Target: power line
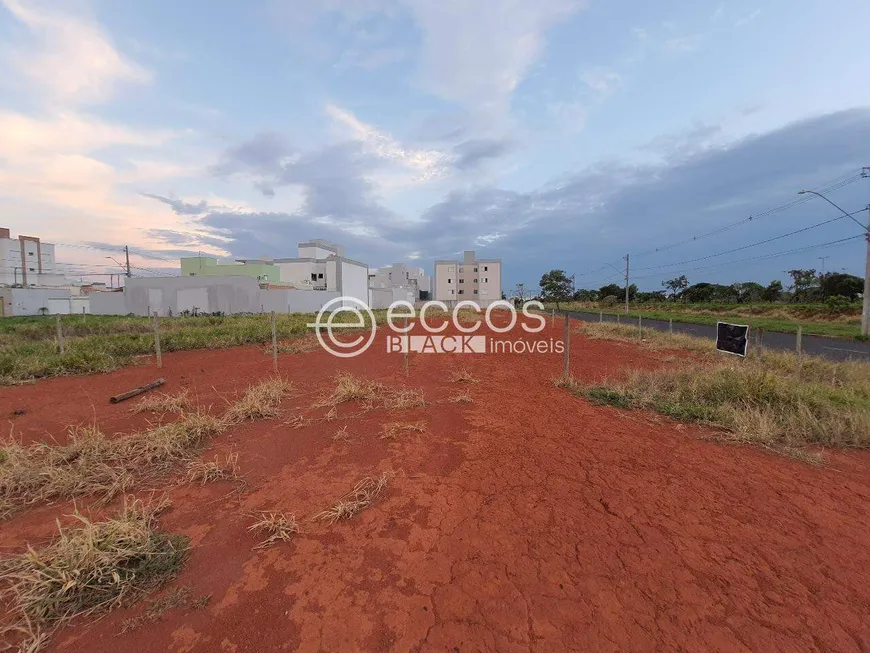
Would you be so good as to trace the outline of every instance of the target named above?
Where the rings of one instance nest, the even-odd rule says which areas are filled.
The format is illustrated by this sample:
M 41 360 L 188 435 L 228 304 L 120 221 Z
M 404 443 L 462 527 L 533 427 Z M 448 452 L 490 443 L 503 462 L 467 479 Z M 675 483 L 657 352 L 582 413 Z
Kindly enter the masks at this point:
M 763 260 L 802 252 L 824 247 L 845 245 L 844 244 L 866 237 L 862 234 L 856 235 L 837 240 L 802 247 L 775 253 L 761 255 L 703 266 L 678 270 L 670 273 L 680 272 L 683 273 L 707 269 L 752 261 Z M 635 277 L 633 279 L 643 279 L 657 277 L 661 278 L 659 274 L 652 274 Z
M 782 212 L 809 201 L 812 198 L 805 196 L 799 196 L 791 201 L 759 213 L 753 214 L 748 217 L 701 234 L 676 242 L 631 255 L 634 258 L 660 252 L 667 251 L 676 247 L 694 242 L 712 236 L 720 234 L 753 221 Z M 852 174 L 845 179 L 835 180 L 814 189 L 822 193 L 830 193 L 867 177 L 863 171 L 856 174 Z
M 683 261 L 676 263 L 636 268 L 636 271 L 641 271 L 665 268 L 670 267 L 674 267 L 709 259 L 747 249 L 771 242 L 817 228 L 843 219 L 848 216 L 843 215 L 777 236 L 717 253 Z M 868 209 L 863 208 L 847 215 L 852 216 L 862 213 Z

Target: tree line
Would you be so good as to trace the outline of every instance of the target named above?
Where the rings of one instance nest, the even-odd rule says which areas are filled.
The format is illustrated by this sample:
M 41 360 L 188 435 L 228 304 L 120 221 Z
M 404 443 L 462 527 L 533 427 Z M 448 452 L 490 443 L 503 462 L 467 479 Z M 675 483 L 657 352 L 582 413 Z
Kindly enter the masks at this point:
M 814 269 L 795 269 L 787 272 L 793 282 L 786 288 L 780 280 L 774 280 L 765 286 L 756 282 L 741 282 L 728 285 L 703 282 L 691 284 L 685 274 L 662 282 L 662 291 L 640 292 L 635 284 L 628 285 L 629 302 L 677 302 L 700 303 L 710 302 L 727 303 L 777 302 L 808 303 L 826 302 L 832 305 L 846 305 L 856 300 L 862 295 L 864 282 L 863 278 L 844 273 L 832 272 L 820 274 Z M 541 291 L 540 298 L 544 302 L 587 301 L 617 303 L 624 300 L 626 287 L 614 283 L 605 285 L 597 289 L 575 289 L 573 277 L 569 277 L 563 270 L 551 270 L 543 275 L 539 283 Z

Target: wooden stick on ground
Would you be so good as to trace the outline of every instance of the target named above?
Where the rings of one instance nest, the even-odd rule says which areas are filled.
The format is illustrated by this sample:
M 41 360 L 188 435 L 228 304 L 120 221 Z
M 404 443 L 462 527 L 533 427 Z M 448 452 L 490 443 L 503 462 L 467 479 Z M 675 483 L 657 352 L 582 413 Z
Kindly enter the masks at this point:
M 146 385 L 134 389 L 114 396 L 110 398 L 110 403 L 115 404 L 123 401 L 163 385 L 165 382 L 165 378 L 160 378 L 155 381 Z

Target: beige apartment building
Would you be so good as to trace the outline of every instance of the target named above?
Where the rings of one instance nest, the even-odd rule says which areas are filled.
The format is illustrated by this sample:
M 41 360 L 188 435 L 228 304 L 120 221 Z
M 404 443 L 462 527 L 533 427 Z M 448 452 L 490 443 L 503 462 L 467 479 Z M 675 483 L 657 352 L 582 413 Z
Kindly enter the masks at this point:
M 502 298 L 502 259 L 477 259 L 474 251 L 464 251 L 462 261 L 450 260 L 435 260 L 434 287 L 434 299 L 443 302 L 450 306 L 460 301 L 469 300 L 477 302 L 482 308 Z

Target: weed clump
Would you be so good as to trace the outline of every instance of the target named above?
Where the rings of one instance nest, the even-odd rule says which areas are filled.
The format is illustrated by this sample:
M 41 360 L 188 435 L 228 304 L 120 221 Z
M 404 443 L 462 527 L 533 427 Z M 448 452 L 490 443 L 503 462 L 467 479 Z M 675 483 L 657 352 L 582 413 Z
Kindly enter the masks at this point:
M 267 534 L 268 536 L 253 548 L 256 549 L 267 547 L 278 541 L 289 541 L 293 535 L 299 532 L 299 527 L 293 514 L 287 515 L 283 513 L 266 512 L 262 512 L 258 521 L 247 528 L 249 532 L 260 534 Z
M 315 515 L 313 519 L 331 523 L 352 518 L 371 505 L 375 499 L 383 490 L 395 472 L 384 472 L 377 478 L 367 477 L 358 482 L 352 490 L 335 502 L 333 506 Z
M 167 503 L 147 505 L 138 500 L 126 500 L 120 514 L 105 521 L 93 522 L 77 512 L 72 516 L 81 524 L 76 528 L 60 529 L 58 537 L 43 548 L 30 548 L 24 553 L 0 560 L 0 598 L 10 606 L 15 622 L 7 629 L 24 635 L 20 650 L 36 651 L 56 629 L 73 618 L 111 610 L 134 600 L 143 593 L 155 589 L 174 576 L 186 560 L 190 541 L 184 536 L 163 533 L 157 529 L 156 517 Z
M 274 417 L 279 414 L 278 407 L 283 398 L 292 390 L 292 384 L 279 377 L 273 377 L 249 387 L 240 399 L 231 405 L 225 414 L 224 419 L 231 423 L 236 423 L 244 421 Z

